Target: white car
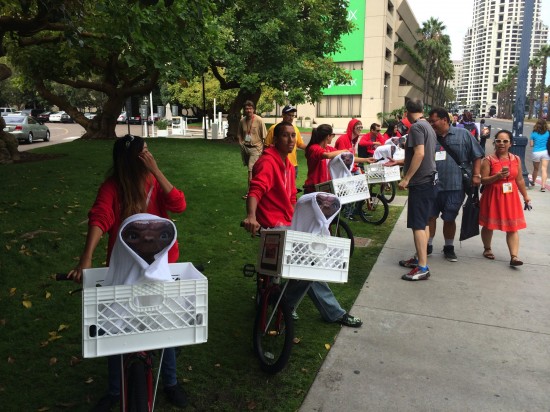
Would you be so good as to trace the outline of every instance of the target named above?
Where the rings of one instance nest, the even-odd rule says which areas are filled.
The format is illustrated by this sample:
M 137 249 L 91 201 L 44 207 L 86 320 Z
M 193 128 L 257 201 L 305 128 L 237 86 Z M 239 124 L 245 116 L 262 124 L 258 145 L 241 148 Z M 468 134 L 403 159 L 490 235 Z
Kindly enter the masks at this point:
M 60 111 L 49 115 L 49 122 L 62 122 L 62 115 L 65 114 L 65 111 Z
M 127 115 L 125 111 L 123 112 L 121 112 L 117 119 L 117 123 L 126 123 L 127 121 Z

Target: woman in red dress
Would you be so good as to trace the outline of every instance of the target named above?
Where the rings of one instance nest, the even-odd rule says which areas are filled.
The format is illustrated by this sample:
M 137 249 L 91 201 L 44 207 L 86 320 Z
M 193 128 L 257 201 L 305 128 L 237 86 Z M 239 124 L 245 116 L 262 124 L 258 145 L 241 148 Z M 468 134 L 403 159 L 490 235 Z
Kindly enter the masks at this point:
M 510 266 L 519 266 L 524 263 L 517 258 L 519 247 L 519 237 L 518 230 L 526 228 L 526 223 L 518 191 L 522 195 L 524 202 L 529 203 L 530 201 L 522 174 L 521 163 L 519 157 L 509 152 L 513 138 L 512 133 L 506 130 L 502 130 L 497 133 L 494 139 L 495 147 L 494 154 L 487 156 L 482 160 L 481 169 L 481 182 L 484 188 L 480 201 L 479 223 L 482 227 L 481 233 L 484 249 L 483 256 L 488 259 L 495 260 L 491 247 L 491 243 L 494 229 L 506 232 L 506 239 L 510 254 Z

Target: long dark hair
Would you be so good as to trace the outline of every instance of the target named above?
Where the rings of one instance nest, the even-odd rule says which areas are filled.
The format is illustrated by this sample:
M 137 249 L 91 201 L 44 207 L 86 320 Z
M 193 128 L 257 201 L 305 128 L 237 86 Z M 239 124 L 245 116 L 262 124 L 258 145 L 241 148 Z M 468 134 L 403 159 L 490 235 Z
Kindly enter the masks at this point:
M 330 135 L 333 134 L 333 127 L 327 124 L 321 124 L 312 130 L 312 134 L 309 142 L 306 148 L 306 152 L 311 145 L 320 143 L 324 140 Z
M 116 140 L 113 149 L 113 163 L 109 173 L 116 183 L 119 192 L 119 196 L 121 203 L 121 220 L 122 220 L 134 214 L 145 212 L 147 208 L 145 186 L 150 173 L 138 156 L 143 150 L 145 143 L 144 139 L 139 136 L 130 135 L 126 135 Z

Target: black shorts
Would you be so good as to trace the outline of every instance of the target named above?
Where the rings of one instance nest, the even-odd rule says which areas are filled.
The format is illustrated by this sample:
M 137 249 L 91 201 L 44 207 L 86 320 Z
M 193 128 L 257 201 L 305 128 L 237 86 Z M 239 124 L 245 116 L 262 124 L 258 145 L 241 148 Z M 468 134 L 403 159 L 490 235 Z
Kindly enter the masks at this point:
M 410 186 L 408 188 L 409 192 L 407 206 L 407 227 L 416 230 L 424 230 L 428 224 L 429 218 L 431 216 L 436 194 L 436 186 L 432 183 L 426 183 L 426 184 Z

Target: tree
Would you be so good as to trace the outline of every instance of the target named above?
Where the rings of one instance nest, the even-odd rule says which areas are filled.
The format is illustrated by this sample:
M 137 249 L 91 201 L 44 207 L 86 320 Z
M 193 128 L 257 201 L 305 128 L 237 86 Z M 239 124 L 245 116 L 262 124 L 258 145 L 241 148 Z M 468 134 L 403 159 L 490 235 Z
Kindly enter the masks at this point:
M 494 90 L 498 92 L 498 98 L 499 116 L 500 118 L 511 119 L 513 114 L 514 92 L 516 87 L 517 75 L 519 71 L 519 66 L 515 66 L 510 68 L 503 80 L 494 87 Z
M 224 42 L 223 46 L 211 54 L 210 69 L 220 84 L 222 90 L 237 89 L 237 95 L 228 110 L 229 129 L 227 138 L 235 139 L 241 109 L 244 101 L 249 100 L 257 103 L 265 86 L 288 92 L 288 100 L 295 103 L 306 101 L 318 101 L 321 97 L 321 90 L 329 85 L 331 80 L 340 83 L 350 79 L 346 72 L 328 56 L 339 50 L 341 35 L 349 32 L 352 26 L 347 19 L 347 0 L 268 0 L 260 2 L 245 0 L 235 0 L 220 5 L 216 22 L 220 37 Z
M 536 77 L 538 67 L 543 63 L 539 57 L 536 57 L 530 60 L 529 65 L 531 68 L 531 81 L 529 99 L 529 109 L 528 118 L 531 119 L 533 115 L 535 97 L 535 93 Z
M 537 57 L 541 59 L 542 63 L 541 69 L 542 71 L 542 75 L 540 92 L 539 103 L 540 101 L 539 108 L 538 119 L 543 118 L 544 96 L 545 95 L 546 81 L 547 61 L 550 56 L 550 44 L 546 44 L 541 47 L 537 53 Z
M 424 80 L 423 99 L 426 104 L 430 93 L 430 82 L 432 78 L 432 74 L 437 66 L 441 64 L 442 61 L 449 60 L 450 52 L 450 37 L 442 32 L 447 28 L 442 22 L 432 17 L 424 22 L 417 32 L 421 37 L 420 41 L 416 43 L 415 47 L 420 55 L 424 60 Z
M 117 2 L 106 0 L 79 0 L 67 1 L 45 0 L 10 0 L 7 5 L 0 6 L 0 27 L 11 36 L 2 35 L 2 44 L 11 63 L 19 69 L 28 83 L 32 85 L 43 98 L 65 110 L 87 130 L 83 138 L 115 138 L 116 119 L 127 97 L 147 95 L 156 85 L 162 75 L 168 78 L 189 78 L 206 66 L 208 45 L 215 44 L 214 28 L 211 24 L 211 3 L 206 0 L 184 0 L 176 2 L 169 10 L 162 4 L 146 7 L 131 1 L 123 7 Z M 86 119 L 67 95 L 58 91 L 59 84 L 78 90 L 97 91 L 105 96 L 99 115 L 91 120 Z

